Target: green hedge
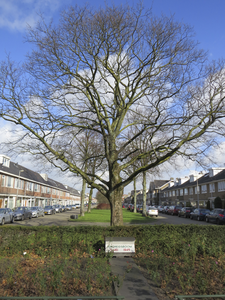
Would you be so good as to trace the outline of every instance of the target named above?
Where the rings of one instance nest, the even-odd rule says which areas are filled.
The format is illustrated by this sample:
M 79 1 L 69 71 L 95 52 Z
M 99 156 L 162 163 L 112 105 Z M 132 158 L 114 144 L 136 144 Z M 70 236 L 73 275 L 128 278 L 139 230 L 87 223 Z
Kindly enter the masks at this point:
M 97 256 L 104 255 L 104 239 L 108 236 L 131 237 L 135 237 L 136 254 L 144 253 L 147 254 L 153 251 L 159 251 L 167 255 L 173 253 L 179 254 L 184 251 L 188 245 L 193 245 L 198 253 L 206 252 L 211 255 L 217 255 L 219 251 L 225 251 L 225 226 L 185 225 L 160 225 L 148 226 L 143 226 L 102 227 L 97 226 L 61 227 L 54 226 L 50 227 L 26 227 L 22 226 L 10 227 L 0 227 L 0 256 L 4 256 L 23 255 L 24 252 L 32 253 L 39 256 L 50 256 L 63 255 L 67 256 L 72 254 L 80 256 L 84 253 Z

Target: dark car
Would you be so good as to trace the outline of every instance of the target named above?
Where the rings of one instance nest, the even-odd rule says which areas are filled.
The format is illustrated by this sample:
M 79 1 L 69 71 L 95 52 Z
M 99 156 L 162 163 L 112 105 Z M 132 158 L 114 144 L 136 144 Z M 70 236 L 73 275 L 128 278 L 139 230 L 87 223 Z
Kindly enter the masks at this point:
M 167 214 L 167 212 L 169 208 L 169 206 L 164 206 L 162 210 L 160 211 L 163 213 Z
M 210 213 L 210 210 L 208 209 L 198 209 L 198 208 L 194 210 L 190 215 L 190 219 L 197 219 L 198 221 L 205 220 L 206 215 Z
M 27 218 L 31 219 L 32 217 L 32 213 L 29 207 L 17 207 L 14 212 L 14 220 L 21 220 L 23 221 L 25 219 L 29 219 Z
M 127 208 L 127 210 L 131 210 L 130 209 L 132 206 L 132 204 L 129 204 Z
M 167 214 L 176 215 L 178 215 L 178 213 L 182 208 L 182 206 L 170 206 L 168 210 L 167 209 Z
M 217 208 L 210 212 L 211 213 L 206 214 L 205 218 L 206 222 L 214 222 L 218 224 L 218 225 L 223 224 L 225 223 L 225 210 L 223 209 Z
M 182 217 L 189 218 L 192 211 L 193 213 L 194 209 L 195 208 L 189 207 L 183 207 L 180 211 L 179 209 L 178 216 L 178 217 Z

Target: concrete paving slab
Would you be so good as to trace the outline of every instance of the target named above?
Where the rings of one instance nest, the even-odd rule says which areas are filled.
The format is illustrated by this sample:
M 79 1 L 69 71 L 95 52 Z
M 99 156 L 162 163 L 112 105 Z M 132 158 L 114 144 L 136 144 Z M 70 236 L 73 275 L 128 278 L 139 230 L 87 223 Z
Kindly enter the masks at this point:
M 115 286 L 116 292 L 118 296 L 123 296 L 125 300 L 159 300 L 148 284 L 147 280 L 144 277 L 132 258 L 130 257 L 114 257 L 110 259 L 111 270 L 113 274 L 119 276 L 119 282 L 115 282 Z

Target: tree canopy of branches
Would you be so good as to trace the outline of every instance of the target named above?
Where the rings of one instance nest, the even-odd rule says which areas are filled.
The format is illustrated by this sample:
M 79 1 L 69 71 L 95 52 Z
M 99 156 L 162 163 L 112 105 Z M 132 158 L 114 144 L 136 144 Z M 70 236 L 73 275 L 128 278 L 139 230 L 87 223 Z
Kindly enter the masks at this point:
M 96 10 L 87 6 L 81 7 L 76 6 L 62 12 L 59 24 L 47 23 L 42 18 L 35 28 L 30 28 L 26 40 L 34 45 L 33 51 L 28 55 L 24 64 L 16 64 L 9 59 L 1 63 L 0 82 L 0 117 L 21 127 L 20 146 L 35 155 L 41 155 L 53 165 L 60 168 L 80 175 L 87 183 L 107 197 L 111 207 L 111 226 L 123 225 L 121 201 L 124 188 L 139 174 L 162 164 L 176 154 L 191 155 L 197 151 L 203 151 L 203 139 L 208 133 L 222 128 L 220 121 L 224 116 L 224 62 L 208 64 L 206 53 L 198 48 L 198 44 L 194 39 L 192 29 L 188 26 L 177 22 L 171 17 L 156 17 L 140 5 L 136 6 L 120 5 L 122 6 L 108 6 Z M 81 140 L 87 131 L 95 133 L 95 140 L 102 148 L 85 159 L 90 161 L 95 159 L 106 165 L 107 176 L 100 176 L 98 168 L 92 173 L 90 168 L 85 169 L 81 167 L 79 156 L 71 158 L 69 149 L 73 149 L 76 140 Z M 144 152 L 130 147 L 135 139 L 148 135 L 149 145 Z M 123 178 L 121 174 L 138 160 L 146 161 Z

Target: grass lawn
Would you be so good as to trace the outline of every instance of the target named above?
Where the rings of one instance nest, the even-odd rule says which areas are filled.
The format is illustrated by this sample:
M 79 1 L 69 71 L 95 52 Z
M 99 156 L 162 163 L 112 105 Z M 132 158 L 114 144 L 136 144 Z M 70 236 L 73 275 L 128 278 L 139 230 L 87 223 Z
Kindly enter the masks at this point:
M 94 222 L 92 223 L 99 222 L 103 222 L 107 223 L 110 222 L 110 210 L 103 210 L 93 209 L 92 208 L 91 213 L 85 213 L 85 215 L 84 217 L 80 217 L 77 219 L 71 219 L 68 221 L 77 222 Z M 135 213 L 131 212 L 126 209 L 123 209 L 123 220 L 124 224 L 137 224 L 150 223 L 154 221 L 156 219 L 154 218 L 148 217 L 144 217 L 139 213 Z

